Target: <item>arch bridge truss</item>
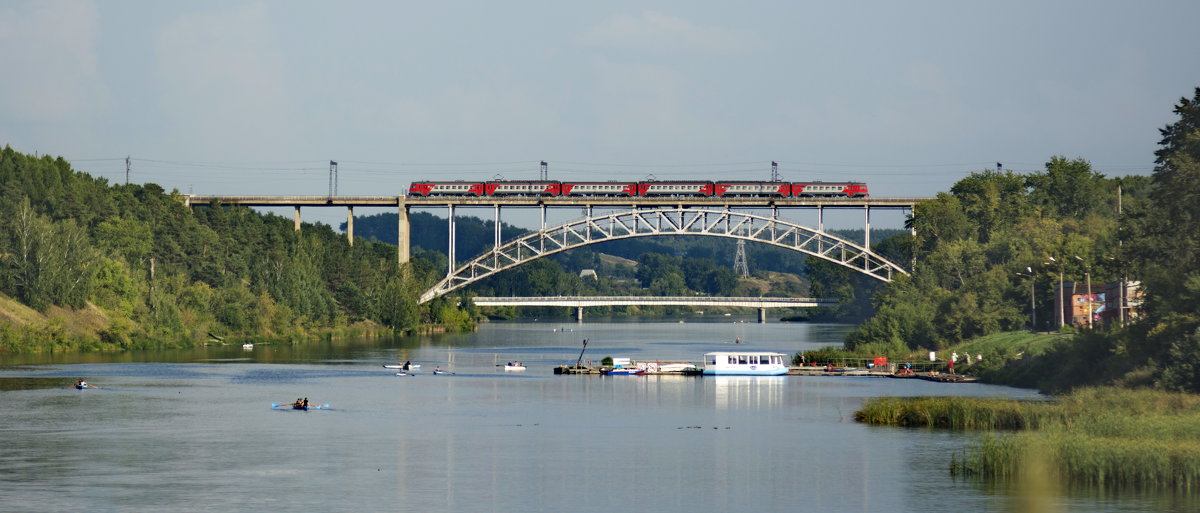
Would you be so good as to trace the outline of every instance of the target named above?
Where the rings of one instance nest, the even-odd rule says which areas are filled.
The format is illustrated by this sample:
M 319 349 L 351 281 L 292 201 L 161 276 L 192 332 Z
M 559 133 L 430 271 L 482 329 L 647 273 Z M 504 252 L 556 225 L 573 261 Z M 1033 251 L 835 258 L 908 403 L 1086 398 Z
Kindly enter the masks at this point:
M 793 250 L 830 261 L 889 283 L 896 273 L 908 274 L 903 268 L 872 252 L 867 248 L 827 233 L 776 218 L 723 209 L 661 208 L 623 211 L 587 217 L 544 229 L 500 245 L 449 272 L 447 276 L 421 296 L 420 302 L 424 303 L 497 273 L 545 256 L 592 244 L 627 238 L 664 235 L 716 236 L 764 243 Z

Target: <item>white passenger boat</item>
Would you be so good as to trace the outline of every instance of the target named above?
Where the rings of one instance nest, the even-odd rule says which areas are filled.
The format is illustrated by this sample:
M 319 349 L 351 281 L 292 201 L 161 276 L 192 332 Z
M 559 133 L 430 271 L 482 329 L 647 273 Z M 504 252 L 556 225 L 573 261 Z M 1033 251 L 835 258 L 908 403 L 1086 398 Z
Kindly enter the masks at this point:
M 785 361 L 786 355 L 781 353 L 765 352 L 712 352 L 704 354 L 703 375 L 781 375 L 786 374 L 788 370 Z

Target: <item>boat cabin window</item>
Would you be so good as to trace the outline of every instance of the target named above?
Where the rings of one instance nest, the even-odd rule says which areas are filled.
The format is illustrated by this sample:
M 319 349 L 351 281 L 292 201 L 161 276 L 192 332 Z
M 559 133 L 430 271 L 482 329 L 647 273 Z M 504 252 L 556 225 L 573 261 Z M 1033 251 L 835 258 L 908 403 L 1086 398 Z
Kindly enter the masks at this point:
M 732 365 L 736 365 L 737 363 L 737 357 L 734 355 L 729 355 L 728 358 L 728 363 Z
M 747 355 L 739 355 L 739 359 L 738 363 L 744 365 L 748 364 L 747 357 Z
M 716 356 L 714 355 L 706 355 L 705 358 L 705 363 L 708 365 L 715 365 L 716 363 Z

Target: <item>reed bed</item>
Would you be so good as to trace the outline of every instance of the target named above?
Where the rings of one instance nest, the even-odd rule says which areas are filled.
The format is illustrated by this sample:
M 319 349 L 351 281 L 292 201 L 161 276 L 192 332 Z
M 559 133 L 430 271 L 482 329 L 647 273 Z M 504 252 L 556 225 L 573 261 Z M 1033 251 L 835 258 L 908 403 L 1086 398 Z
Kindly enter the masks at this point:
M 1049 401 L 1024 401 L 972 398 L 882 398 L 873 400 L 855 414 L 855 419 L 868 424 L 986 431 L 977 444 L 951 462 L 951 474 L 976 476 L 994 480 L 1013 480 L 1031 468 L 1042 468 L 1063 484 L 1108 487 L 1137 487 L 1164 488 L 1192 492 L 1200 490 L 1200 396 L 1157 391 L 1094 388 L 1080 390 Z

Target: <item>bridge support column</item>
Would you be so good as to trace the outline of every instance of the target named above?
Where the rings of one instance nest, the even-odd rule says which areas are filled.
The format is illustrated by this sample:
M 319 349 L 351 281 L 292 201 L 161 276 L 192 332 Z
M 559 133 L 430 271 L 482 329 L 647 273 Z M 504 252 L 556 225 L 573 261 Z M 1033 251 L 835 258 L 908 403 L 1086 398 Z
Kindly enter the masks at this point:
M 766 320 L 766 308 L 760 308 L 758 309 L 759 317 L 759 323 L 764 325 L 767 321 Z
M 349 246 L 353 246 L 353 223 L 354 219 L 353 212 L 353 206 L 347 206 L 347 238 Z
M 300 205 L 296 205 L 294 208 L 294 231 L 299 232 L 301 229 L 301 218 Z
M 584 307 L 580 306 L 576 308 L 576 320 L 579 324 L 583 322 L 583 308 Z
M 494 244 L 493 251 L 500 247 L 501 243 L 501 224 L 500 205 L 496 204 L 494 207 Z
M 456 226 L 454 220 L 454 212 L 455 208 L 453 204 L 448 204 L 448 271 L 447 276 L 451 276 L 454 274 L 455 266 L 456 233 Z
M 864 205 L 864 247 L 869 251 L 871 247 L 870 240 L 870 214 L 869 205 Z
M 408 208 L 404 203 L 402 198 L 398 201 L 397 252 L 398 264 L 407 264 L 410 260 L 410 225 Z

